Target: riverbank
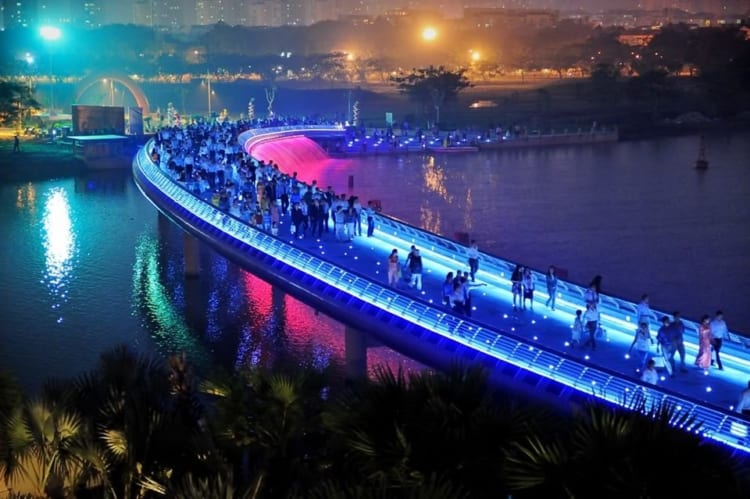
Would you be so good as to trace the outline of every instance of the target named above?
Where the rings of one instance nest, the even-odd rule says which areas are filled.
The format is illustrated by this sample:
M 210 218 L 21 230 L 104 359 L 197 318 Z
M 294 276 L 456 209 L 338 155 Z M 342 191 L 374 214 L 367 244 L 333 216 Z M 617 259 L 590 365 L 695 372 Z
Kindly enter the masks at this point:
M 26 180 L 38 178 L 48 178 L 54 176 L 69 176 L 78 174 L 86 170 L 85 164 L 74 156 L 72 149 L 58 143 L 51 143 L 37 139 L 32 139 L 21 137 L 20 142 L 20 152 L 13 152 L 13 137 L 1 136 L 0 141 L 0 179 L 7 180 Z

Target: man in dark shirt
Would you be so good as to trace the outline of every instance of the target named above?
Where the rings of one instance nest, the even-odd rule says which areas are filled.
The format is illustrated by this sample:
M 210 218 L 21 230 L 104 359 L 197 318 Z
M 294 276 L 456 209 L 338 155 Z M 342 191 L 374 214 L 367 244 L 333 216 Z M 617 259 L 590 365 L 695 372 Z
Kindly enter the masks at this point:
M 675 369 L 674 362 L 675 347 L 671 335 L 672 330 L 668 316 L 664 316 L 660 319 L 661 325 L 657 334 L 657 341 L 659 346 L 666 361 L 666 367 L 670 375 L 674 376 Z
M 676 310 L 673 314 L 673 320 L 670 326 L 670 336 L 672 340 L 674 352 L 679 352 L 681 364 L 680 372 L 686 373 L 687 369 L 685 363 L 685 358 L 684 335 L 685 327 L 681 319 L 680 312 Z

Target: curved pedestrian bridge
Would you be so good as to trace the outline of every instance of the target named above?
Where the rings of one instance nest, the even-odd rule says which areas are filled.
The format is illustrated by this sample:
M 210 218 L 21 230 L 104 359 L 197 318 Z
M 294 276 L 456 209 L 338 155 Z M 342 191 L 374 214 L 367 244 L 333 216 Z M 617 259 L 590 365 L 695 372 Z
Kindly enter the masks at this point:
M 442 283 L 447 272 L 467 269 L 467 247 L 378 213 L 374 237 L 358 237 L 349 243 L 335 241 L 332 232 L 317 238 L 298 239 L 290 234 L 288 216 L 282 218 L 278 237 L 251 226 L 187 191 L 171 172 L 160 169 L 149 158 L 150 142 L 134 157 L 133 172 L 136 185 L 160 212 L 193 236 L 236 263 L 348 325 L 373 336 L 406 355 L 433 366 L 446 367 L 456 360 L 481 363 L 489 369 L 491 378 L 499 383 L 515 384 L 563 398 L 591 395 L 617 405 L 629 406 L 638 398 L 670 405 L 681 415 L 691 415 L 699 425 L 684 428 L 750 454 L 750 422 L 732 411 L 741 391 L 747 384 L 750 368 L 746 338 L 732 332 L 722 351 L 725 370 L 698 370 L 692 362 L 697 353 L 697 323 L 685 320 L 688 373 L 677 372 L 673 379 L 663 374 L 657 386 L 643 384 L 634 373 L 638 362 L 625 355 L 633 339 L 636 304 L 602 294 L 600 305 L 601 322 L 607 333 L 594 352 L 571 347 L 568 341 L 575 311 L 584 308 L 584 288 L 559 280 L 556 311 L 545 309 L 544 274 L 536 273 L 535 311 L 513 311 L 510 280 L 513 264 L 493 255 L 481 253 L 477 282 L 487 286 L 474 288 L 472 317 L 457 315 L 441 304 Z M 422 292 L 406 286 L 395 288 L 387 286 L 387 257 L 393 247 L 404 257 L 412 244 L 420 248 L 425 265 Z M 337 133 L 337 128 L 308 126 L 253 130 L 239 136 L 246 151 L 254 141 L 298 135 Z M 306 181 L 303 164 L 283 165 L 299 172 L 300 178 Z M 654 311 L 651 327 L 653 333 L 663 312 Z

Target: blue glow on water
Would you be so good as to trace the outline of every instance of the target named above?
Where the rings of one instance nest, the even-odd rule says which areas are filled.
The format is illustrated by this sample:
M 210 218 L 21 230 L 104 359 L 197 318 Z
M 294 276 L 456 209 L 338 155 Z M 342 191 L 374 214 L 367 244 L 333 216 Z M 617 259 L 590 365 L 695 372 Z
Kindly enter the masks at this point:
M 451 340 L 500 360 L 614 404 L 628 406 L 633 394 L 645 391 L 652 400 L 684 408 L 702 424 L 700 432 L 709 438 L 749 453 L 750 443 L 737 437 L 741 426 L 747 431 L 747 422 L 725 411 L 714 409 L 661 388 L 646 387 L 639 382 L 619 377 L 616 373 L 571 359 L 564 354 L 541 350 L 509 334 L 479 326 L 468 320 L 454 316 L 421 301 L 414 300 L 371 280 L 322 260 L 313 255 L 242 223 L 186 192 L 153 164 L 142 149 L 134 161 L 134 172 L 138 185 L 148 197 L 151 185 L 160 192 L 149 194 L 163 196 L 178 208 L 186 210 L 191 217 L 220 233 L 229 235 L 240 243 L 272 256 L 285 264 L 314 277 L 329 286 L 413 324 L 422 327 Z M 450 256 L 441 255 L 445 269 L 457 269 L 457 256 L 464 258 L 458 245 L 381 216 L 379 222 L 392 226 L 392 240 L 382 244 L 406 248 L 418 238 L 423 247 L 431 241 L 435 252 L 441 246 L 450 245 Z M 633 329 L 627 315 L 634 312 L 633 304 L 606 296 L 602 318 L 615 326 L 611 334 L 620 342 L 623 334 L 632 339 L 632 332 L 617 331 L 618 327 Z M 562 283 L 558 311 L 550 316 L 569 322 L 571 313 L 578 306 L 574 300 L 580 301 L 580 288 Z M 500 283 L 506 286 L 493 291 L 507 300 L 509 292 L 505 275 L 501 274 Z M 509 263 L 496 258 L 490 264 L 508 270 Z

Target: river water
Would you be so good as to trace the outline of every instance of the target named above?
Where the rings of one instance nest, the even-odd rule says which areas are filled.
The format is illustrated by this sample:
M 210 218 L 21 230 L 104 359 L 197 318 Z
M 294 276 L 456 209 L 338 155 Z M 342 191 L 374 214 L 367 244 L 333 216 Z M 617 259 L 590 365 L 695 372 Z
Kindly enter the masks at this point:
M 690 319 L 723 307 L 730 329 L 750 332 L 750 311 L 745 304 L 750 293 L 750 168 L 750 133 L 706 138 L 710 170 L 700 173 L 692 168 L 697 152 L 697 136 L 585 146 L 430 156 L 376 157 L 323 162 L 299 174 L 347 193 L 351 176 L 352 192 L 364 199 L 380 199 L 385 213 L 450 237 L 461 231 L 478 240 L 482 249 L 542 270 L 552 263 L 567 270 L 572 281 L 583 282 L 601 273 L 605 292 L 634 299 L 648 291 L 654 308 L 679 309 Z M 11 371 L 30 392 L 38 389 L 46 378 L 74 376 L 94 366 L 101 351 L 123 342 L 146 354 L 185 351 L 201 370 L 272 361 L 294 353 L 309 353 L 317 364 L 341 363 L 344 355 L 344 327 L 207 250 L 202 252 L 202 277 L 188 282 L 182 276 L 182 243 L 179 230 L 160 221 L 154 209 L 141 195 L 126 172 L 100 172 L 73 177 L 0 183 L 1 283 L 0 369 Z M 368 364 L 418 369 L 422 366 L 382 346 L 368 350 Z

